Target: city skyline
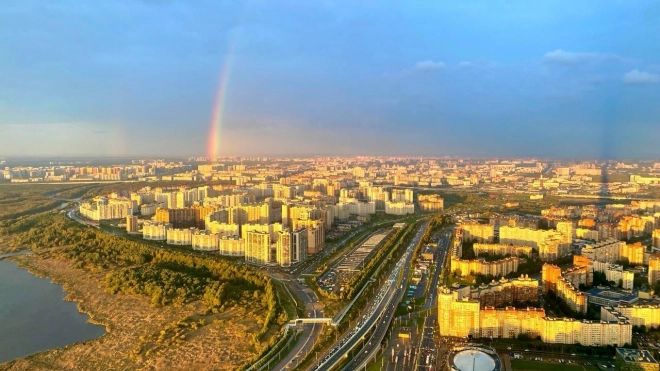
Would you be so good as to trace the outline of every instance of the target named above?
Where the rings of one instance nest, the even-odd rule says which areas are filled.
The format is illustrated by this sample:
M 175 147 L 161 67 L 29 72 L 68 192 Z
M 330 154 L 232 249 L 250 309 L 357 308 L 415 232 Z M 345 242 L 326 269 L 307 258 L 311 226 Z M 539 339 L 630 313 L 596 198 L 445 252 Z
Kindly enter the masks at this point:
M 649 1 L 598 5 L 560 1 L 549 4 L 510 3 L 506 4 L 448 2 L 441 4 L 378 6 L 374 3 L 237 3 L 150 1 L 87 5 L 69 1 L 46 5 L 36 1 L 12 1 L 0 10 L 0 39 L 11 57 L 0 60 L 0 136 L 4 138 L 0 156 L 166 156 L 239 155 L 243 156 L 370 155 L 623 158 L 660 157 L 660 149 L 653 145 L 660 132 L 660 109 L 652 104 L 660 99 L 660 52 L 647 35 L 657 34 L 660 27 L 650 15 L 660 12 L 659 5 Z

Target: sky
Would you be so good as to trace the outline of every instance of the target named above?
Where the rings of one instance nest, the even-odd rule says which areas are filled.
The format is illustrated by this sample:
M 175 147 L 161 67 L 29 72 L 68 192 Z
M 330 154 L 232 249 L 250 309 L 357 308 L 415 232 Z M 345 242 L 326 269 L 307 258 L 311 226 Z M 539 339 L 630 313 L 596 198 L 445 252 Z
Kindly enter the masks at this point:
M 0 156 L 115 156 L 296 155 L 435 155 L 624 158 L 660 156 L 660 2 L 648 0 L 493 1 L 326 1 L 122 0 L 81 1 L 4 0 L 0 14 Z

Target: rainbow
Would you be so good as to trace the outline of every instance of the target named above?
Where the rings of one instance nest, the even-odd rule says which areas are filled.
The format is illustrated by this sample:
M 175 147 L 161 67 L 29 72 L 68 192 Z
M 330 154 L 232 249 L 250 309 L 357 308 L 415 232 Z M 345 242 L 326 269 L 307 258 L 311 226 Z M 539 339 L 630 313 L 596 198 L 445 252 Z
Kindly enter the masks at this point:
M 232 47 L 230 50 L 225 59 L 219 81 L 219 87 L 215 97 L 212 116 L 210 124 L 207 147 L 207 155 L 212 160 L 220 156 L 221 130 L 223 115 L 228 85 L 233 59 Z

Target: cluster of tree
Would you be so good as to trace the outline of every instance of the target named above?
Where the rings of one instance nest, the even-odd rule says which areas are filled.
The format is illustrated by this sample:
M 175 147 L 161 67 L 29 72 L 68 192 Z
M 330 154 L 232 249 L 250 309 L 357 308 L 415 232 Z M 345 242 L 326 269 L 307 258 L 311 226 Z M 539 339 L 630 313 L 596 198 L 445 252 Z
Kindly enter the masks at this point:
M 78 185 L 44 185 L 22 184 L 9 184 L 0 186 L 0 220 L 10 220 L 51 210 L 59 206 L 63 202 L 50 197 L 57 193 L 78 187 Z
M 542 270 L 543 262 L 536 258 L 528 258 L 519 263 L 517 272 L 509 275 L 510 277 L 514 276 L 517 277 L 524 274 L 531 275 L 536 274 Z
M 123 293 L 123 294 L 149 296 L 153 307 L 165 306 L 171 303 L 181 304 L 199 299 L 206 291 L 209 277 L 196 277 L 192 275 L 175 271 L 155 265 L 144 265 L 113 271 L 105 277 L 106 291 L 112 294 Z M 222 301 L 218 300 L 217 305 L 223 305 Z M 223 298 L 223 291 L 219 296 Z
M 604 272 L 594 271 L 593 274 L 593 285 L 596 286 L 614 286 L 617 284 L 613 281 L 608 281 Z

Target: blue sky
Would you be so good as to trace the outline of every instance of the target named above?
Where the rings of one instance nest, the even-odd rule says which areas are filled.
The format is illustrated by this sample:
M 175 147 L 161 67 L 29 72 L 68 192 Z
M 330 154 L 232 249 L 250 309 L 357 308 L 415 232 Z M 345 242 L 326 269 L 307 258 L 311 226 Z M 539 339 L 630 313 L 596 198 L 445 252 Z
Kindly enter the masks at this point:
M 422 2 L 342 1 L 313 1 L 121 0 L 79 1 L 8 0 L 0 9 L 0 156 L 33 155 L 204 155 L 221 70 L 228 59 L 233 61 L 225 99 L 220 152 L 227 155 L 340 154 L 600 157 L 660 157 L 660 2 L 654 1 L 434 1 Z

